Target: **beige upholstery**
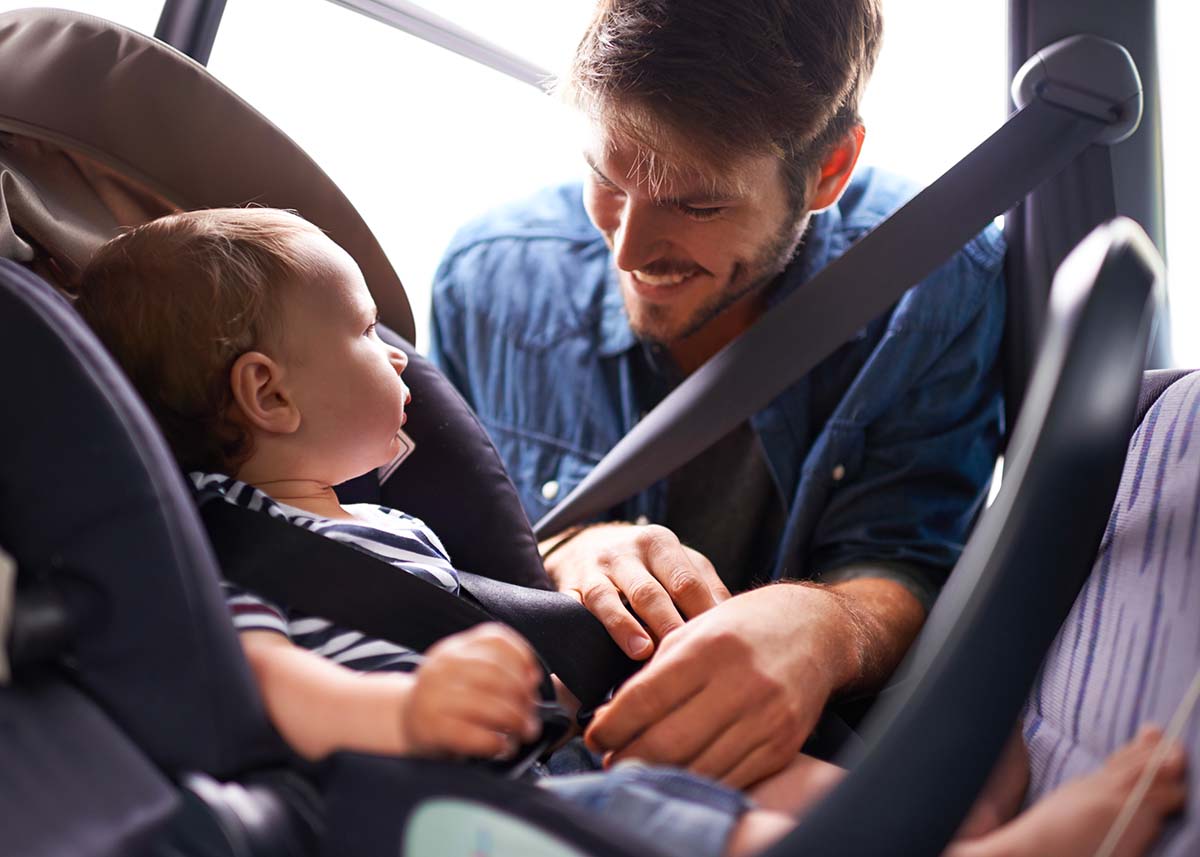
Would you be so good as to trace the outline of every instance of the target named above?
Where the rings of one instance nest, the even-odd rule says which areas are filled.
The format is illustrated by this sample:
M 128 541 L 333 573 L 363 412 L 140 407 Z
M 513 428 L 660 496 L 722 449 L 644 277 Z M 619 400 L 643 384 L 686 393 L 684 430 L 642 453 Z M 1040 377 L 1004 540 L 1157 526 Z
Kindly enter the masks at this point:
M 255 204 L 292 209 L 323 229 L 356 259 L 387 324 L 411 341 L 415 332 L 411 309 L 399 279 L 372 233 L 340 190 L 289 138 L 192 60 L 158 41 L 90 16 L 65 11 L 29 9 L 0 13 L 0 254 L 32 264 L 67 288 L 94 247 L 119 229 L 172 210 Z

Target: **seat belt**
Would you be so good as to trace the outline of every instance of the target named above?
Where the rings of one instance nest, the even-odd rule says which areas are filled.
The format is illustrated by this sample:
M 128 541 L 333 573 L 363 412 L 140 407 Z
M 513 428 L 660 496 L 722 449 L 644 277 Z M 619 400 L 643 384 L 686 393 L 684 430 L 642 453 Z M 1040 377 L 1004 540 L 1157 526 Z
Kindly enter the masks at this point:
M 1135 66 L 1124 48 L 1101 38 L 1074 36 L 1034 55 L 1013 84 L 1014 98 L 1021 107 L 1000 128 L 940 178 L 909 201 L 694 372 L 649 412 L 534 529 L 539 540 L 608 510 L 681 467 L 769 403 L 941 265 L 1000 214 L 1006 212 L 1033 189 L 1062 170 L 1092 143 L 1114 144 L 1134 132 L 1141 114 L 1141 87 Z
M 468 598 L 462 598 L 354 548 L 263 513 L 228 503 L 220 494 L 210 493 L 199 496 L 200 512 L 226 580 L 292 608 L 421 652 L 447 636 L 492 621 L 503 621 L 525 636 L 545 663 L 588 711 L 605 700 L 612 689 L 639 666 L 623 654 L 600 622 L 578 602 L 560 593 L 527 588 L 458 571 L 459 580 Z

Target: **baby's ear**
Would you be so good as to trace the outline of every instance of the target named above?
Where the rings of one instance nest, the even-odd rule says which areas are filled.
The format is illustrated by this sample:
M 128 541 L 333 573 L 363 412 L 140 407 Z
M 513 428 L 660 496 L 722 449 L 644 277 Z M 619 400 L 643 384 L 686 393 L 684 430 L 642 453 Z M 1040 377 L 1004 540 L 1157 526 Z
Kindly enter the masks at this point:
M 301 420 L 301 415 L 285 384 L 283 367 L 262 352 L 252 351 L 240 355 L 232 366 L 229 379 L 234 404 L 246 426 L 275 434 L 291 434 L 298 430 Z

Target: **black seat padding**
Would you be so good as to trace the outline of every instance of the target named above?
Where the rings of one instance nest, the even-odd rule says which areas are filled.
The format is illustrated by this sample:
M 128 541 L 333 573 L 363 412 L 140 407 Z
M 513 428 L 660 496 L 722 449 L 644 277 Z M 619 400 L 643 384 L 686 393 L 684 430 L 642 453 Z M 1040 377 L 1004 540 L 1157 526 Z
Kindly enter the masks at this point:
M 170 820 L 179 802 L 173 787 L 133 743 L 100 710 L 96 703 L 51 673 L 22 677 L 16 686 L 0 687 L 0 852 L 6 855 L 75 855 L 114 857 L 141 853 Z
M 267 720 L 221 595 L 216 564 L 188 489 L 148 412 L 122 373 L 68 303 L 35 275 L 8 260 L 0 260 L 0 381 L 9 400 L 22 403 L 0 424 L 0 543 L 18 560 L 18 586 L 33 577 L 57 589 L 75 620 L 66 657 L 50 669 L 77 685 L 90 701 L 73 692 L 60 722 L 105 744 L 104 753 L 65 746 L 53 779 L 25 764 L 30 743 L 14 744 L 46 711 L 26 703 L 31 694 L 21 673 L 12 689 L 0 689 L 0 717 L 17 717 L 23 727 L 0 737 L 0 793 L 21 791 L 25 808 L 19 840 L 6 814 L 5 841 L 30 842 L 21 853 L 124 854 L 160 827 L 176 806 L 180 807 L 151 853 L 161 855 L 203 854 L 207 857 L 301 857 L 323 826 L 310 792 L 297 787 L 289 766 L 313 776 L 311 766 L 298 766 Z M 397 822 L 395 808 L 428 788 L 410 766 L 437 768 L 438 783 L 494 796 L 496 805 L 530 810 L 569 842 L 575 833 L 611 857 L 654 855 L 655 847 L 632 834 L 614 832 L 535 786 L 514 783 L 463 765 L 335 754 L 322 767 L 339 775 L 316 778 L 339 807 L 351 803 L 357 824 L 368 811 L 384 830 Z M 342 788 L 361 796 L 355 773 L 365 763 L 386 790 L 369 789 L 371 806 L 339 796 Z M 65 804 L 70 780 L 100 788 L 107 777 L 118 782 L 88 804 Z M 338 827 L 325 835 L 324 853 L 357 854 Z M 92 833 L 80 848 L 54 849 L 78 830 Z M 177 795 L 166 792 L 163 774 L 185 786 Z M 395 839 L 383 838 L 376 847 L 395 854 Z M 75 826 L 58 820 L 59 813 L 70 813 Z M 486 496 L 458 500 L 486 504 Z M 102 722 L 108 733 L 89 728 Z
M 8 260 L 0 260 L 0 383 L 9 406 L 0 429 L 0 542 L 16 559 L 23 576 L 47 575 L 77 618 L 70 661 L 78 682 L 158 765 L 168 771 L 199 770 L 222 776 L 284 757 L 282 744 L 270 729 L 219 591 L 214 561 L 188 491 L 157 428 L 115 364 L 67 302 L 34 275 Z
M 405 351 L 410 361 L 404 377 L 413 397 L 405 430 L 415 443 L 415 450 L 381 487 L 372 473 L 337 488 L 342 502 L 377 502 L 419 517 L 437 533 L 456 567 L 486 577 L 537 589 L 554 589 L 542 565 L 532 530 L 511 480 L 487 434 L 472 411 L 445 377 L 398 334 L 379 326 L 380 338 Z M 476 497 L 488 497 L 487 503 L 466 501 Z

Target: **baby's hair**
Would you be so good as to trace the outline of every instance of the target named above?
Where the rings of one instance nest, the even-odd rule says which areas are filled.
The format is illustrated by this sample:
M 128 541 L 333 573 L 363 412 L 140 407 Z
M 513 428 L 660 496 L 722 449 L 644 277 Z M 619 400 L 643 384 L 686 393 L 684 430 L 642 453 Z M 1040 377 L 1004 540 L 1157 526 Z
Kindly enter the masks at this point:
M 268 351 L 279 344 L 282 287 L 313 275 L 315 264 L 310 244 L 300 239 L 321 232 L 316 227 L 291 212 L 266 208 L 205 210 L 167 215 L 127 231 L 101 246 L 83 273 L 76 308 L 117 360 L 149 406 L 182 468 L 233 474 L 252 452 L 250 433 L 231 415 L 230 371 L 238 356 L 252 350 Z

